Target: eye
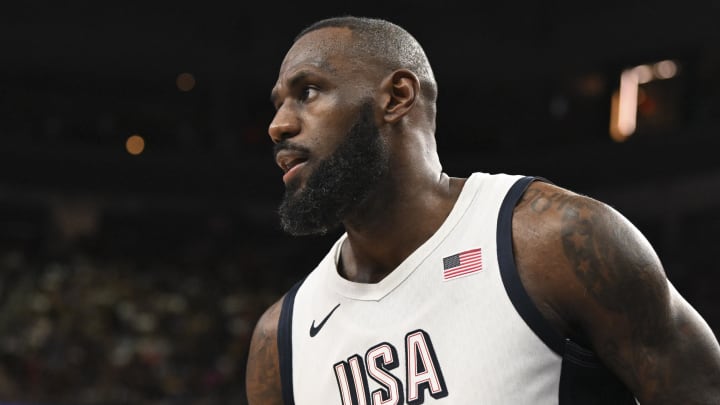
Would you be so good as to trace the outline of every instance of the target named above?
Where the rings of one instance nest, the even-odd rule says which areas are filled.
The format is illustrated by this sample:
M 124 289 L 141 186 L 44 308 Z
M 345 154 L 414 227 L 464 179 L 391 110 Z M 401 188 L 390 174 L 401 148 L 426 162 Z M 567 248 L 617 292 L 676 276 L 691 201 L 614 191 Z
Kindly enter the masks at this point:
M 300 95 L 299 98 L 300 101 L 305 102 L 312 99 L 314 97 L 315 97 L 318 90 L 316 87 L 312 86 L 304 86 L 302 90 Z

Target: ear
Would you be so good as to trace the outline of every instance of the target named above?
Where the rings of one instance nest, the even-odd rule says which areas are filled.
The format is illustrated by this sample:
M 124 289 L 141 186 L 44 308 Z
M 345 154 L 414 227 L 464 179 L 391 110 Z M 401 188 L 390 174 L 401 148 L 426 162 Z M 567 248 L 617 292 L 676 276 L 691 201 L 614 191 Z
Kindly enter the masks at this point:
M 420 91 L 420 83 L 418 77 L 412 72 L 406 69 L 400 69 L 394 71 L 383 80 L 381 85 L 382 91 L 382 105 L 384 109 L 384 120 L 389 123 L 395 123 L 411 111 L 419 97 Z

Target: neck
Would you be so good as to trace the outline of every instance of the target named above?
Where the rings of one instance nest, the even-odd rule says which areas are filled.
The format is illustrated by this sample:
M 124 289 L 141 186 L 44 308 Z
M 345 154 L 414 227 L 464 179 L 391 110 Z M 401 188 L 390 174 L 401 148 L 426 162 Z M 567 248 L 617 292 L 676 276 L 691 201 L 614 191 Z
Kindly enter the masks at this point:
M 384 185 L 352 216 L 344 222 L 348 238 L 342 247 L 340 272 L 347 279 L 358 282 L 373 283 L 380 281 L 391 272 L 414 251 L 436 232 L 450 213 L 464 183 L 464 179 L 449 178 L 445 173 L 438 173 L 422 175 L 416 172 L 393 177 L 398 181 L 390 180 Z

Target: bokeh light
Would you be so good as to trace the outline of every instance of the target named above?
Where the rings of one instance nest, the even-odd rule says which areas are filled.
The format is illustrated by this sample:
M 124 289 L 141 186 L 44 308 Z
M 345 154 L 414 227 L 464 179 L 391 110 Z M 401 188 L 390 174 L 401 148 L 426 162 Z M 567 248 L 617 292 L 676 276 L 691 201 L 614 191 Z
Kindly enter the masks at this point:
M 145 146 L 145 142 L 144 138 L 137 134 L 129 136 L 125 143 L 126 151 L 132 155 L 139 155 L 144 152 Z
M 195 87 L 196 83 L 195 77 L 191 73 L 182 73 L 177 76 L 176 83 L 177 87 L 180 91 L 187 92 L 191 91 Z

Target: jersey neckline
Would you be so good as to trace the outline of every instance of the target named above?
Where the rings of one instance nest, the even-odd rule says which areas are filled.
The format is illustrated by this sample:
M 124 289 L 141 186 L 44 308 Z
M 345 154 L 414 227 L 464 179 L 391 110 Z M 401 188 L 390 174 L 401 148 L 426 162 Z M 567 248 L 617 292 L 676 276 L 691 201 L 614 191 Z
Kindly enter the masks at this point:
M 343 233 L 334 244 L 325 260 L 329 262 L 320 268 L 324 273 L 324 278 L 328 286 L 338 294 L 350 299 L 366 301 L 380 301 L 389 294 L 414 272 L 428 256 L 449 234 L 469 207 L 479 188 L 477 184 L 481 173 L 472 173 L 465 182 L 451 211 L 436 232 L 411 254 L 397 267 L 379 282 L 375 283 L 363 283 L 355 282 L 345 279 L 339 274 L 337 265 L 340 255 L 342 245 L 347 238 L 347 233 Z

